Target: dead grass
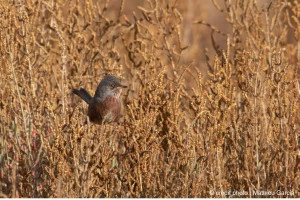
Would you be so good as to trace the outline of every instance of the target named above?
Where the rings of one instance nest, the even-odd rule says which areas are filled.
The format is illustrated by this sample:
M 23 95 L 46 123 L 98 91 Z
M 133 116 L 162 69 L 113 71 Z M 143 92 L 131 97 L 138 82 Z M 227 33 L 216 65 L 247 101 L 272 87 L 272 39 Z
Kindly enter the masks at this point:
M 5 197 L 299 197 L 300 153 L 299 145 L 300 123 L 300 86 L 299 77 L 300 41 L 299 2 L 295 1 L 274 1 L 257 4 L 253 1 L 213 1 L 205 7 L 203 2 L 185 1 L 73 1 L 49 1 L 31 0 L 25 1 L 2 1 L 0 8 L 0 48 L 1 58 L 0 87 L 0 196 Z M 71 89 L 82 86 L 92 92 L 105 73 L 119 76 L 130 88 L 124 92 L 124 115 L 122 124 L 95 125 L 86 122 L 87 105 L 71 95 Z M 267 194 L 258 192 L 272 192 Z

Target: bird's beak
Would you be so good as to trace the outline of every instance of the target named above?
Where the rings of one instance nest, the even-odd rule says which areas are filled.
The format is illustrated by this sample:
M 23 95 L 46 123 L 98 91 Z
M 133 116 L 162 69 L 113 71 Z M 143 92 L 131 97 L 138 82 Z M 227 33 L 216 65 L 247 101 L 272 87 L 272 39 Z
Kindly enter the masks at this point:
M 127 88 L 127 86 L 119 84 L 117 87 Z

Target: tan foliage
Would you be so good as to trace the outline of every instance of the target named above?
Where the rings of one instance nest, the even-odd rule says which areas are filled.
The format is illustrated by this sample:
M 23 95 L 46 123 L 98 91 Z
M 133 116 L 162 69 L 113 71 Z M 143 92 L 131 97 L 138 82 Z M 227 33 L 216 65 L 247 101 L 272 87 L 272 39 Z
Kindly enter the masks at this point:
M 299 197 L 300 151 L 299 147 L 300 133 L 300 86 L 299 77 L 300 41 L 299 2 L 278 0 L 256 4 L 253 0 L 245 1 L 236 0 L 204 2 L 200 1 L 151 1 L 104 1 L 22 0 L 0 2 L 0 51 L 1 55 L 0 86 L 0 196 L 5 197 L 283 197 Z M 118 124 L 95 125 L 89 123 L 86 116 L 87 105 L 72 95 L 71 90 L 82 86 L 92 93 L 105 73 L 121 77 L 121 82 L 130 87 L 123 92 L 124 105 L 122 122 Z M 269 195 L 257 194 L 252 191 L 269 191 L 275 193 Z M 290 192 L 281 196 L 277 191 Z M 234 195 L 234 191 L 245 194 Z

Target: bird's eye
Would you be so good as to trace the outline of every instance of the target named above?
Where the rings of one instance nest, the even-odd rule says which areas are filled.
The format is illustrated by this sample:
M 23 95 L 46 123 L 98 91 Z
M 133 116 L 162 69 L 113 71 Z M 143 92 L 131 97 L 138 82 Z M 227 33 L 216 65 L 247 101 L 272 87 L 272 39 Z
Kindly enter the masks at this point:
M 116 86 L 113 84 L 114 83 L 110 84 L 110 88 L 112 89 Z

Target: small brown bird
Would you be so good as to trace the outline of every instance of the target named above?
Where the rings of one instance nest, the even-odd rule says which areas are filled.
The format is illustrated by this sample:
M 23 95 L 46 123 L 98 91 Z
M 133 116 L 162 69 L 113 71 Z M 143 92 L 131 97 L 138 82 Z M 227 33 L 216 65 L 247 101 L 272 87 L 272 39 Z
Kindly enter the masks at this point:
M 79 90 L 73 88 L 72 92 L 82 98 L 85 102 L 89 104 L 88 111 L 88 115 L 91 122 L 98 124 L 115 122 L 119 121 L 121 114 L 121 104 L 120 95 L 122 91 L 122 88 L 126 88 L 128 86 L 121 85 L 119 79 L 114 76 L 106 75 L 99 84 L 95 92 L 94 98 L 86 90 L 82 88 Z

